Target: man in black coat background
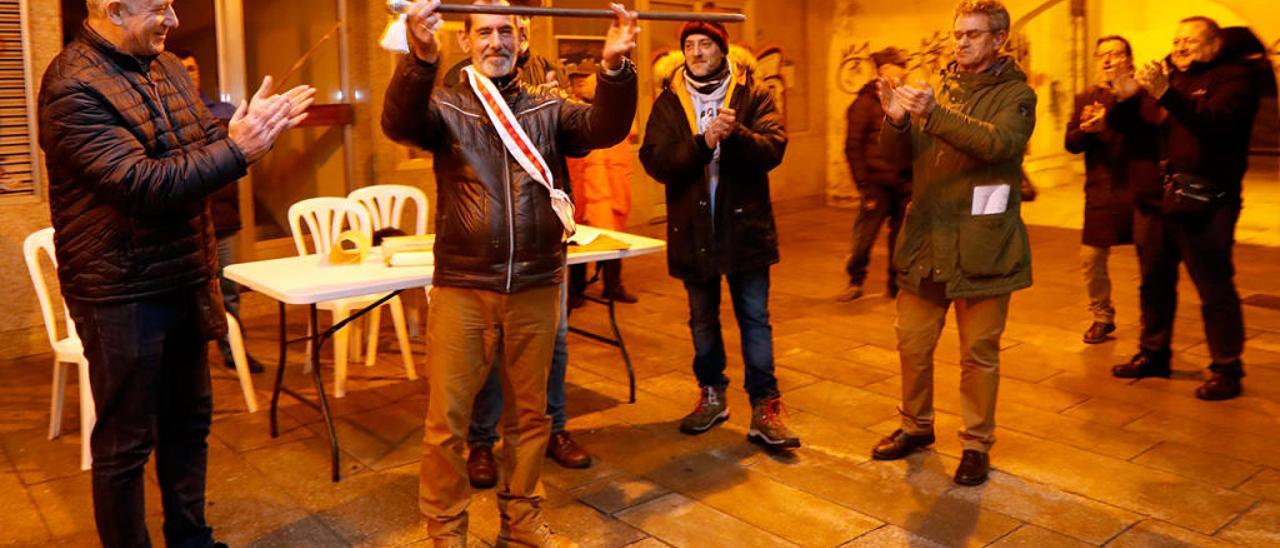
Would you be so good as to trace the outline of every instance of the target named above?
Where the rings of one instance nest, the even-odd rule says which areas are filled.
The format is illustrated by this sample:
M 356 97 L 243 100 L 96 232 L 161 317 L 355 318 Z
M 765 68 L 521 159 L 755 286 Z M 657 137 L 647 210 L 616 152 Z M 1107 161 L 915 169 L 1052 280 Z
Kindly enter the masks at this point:
M 893 256 L 896 241 L 911 195 L 911 169 L 898 169 L 885 161 L 879 142 L 884 116 L 876 86 L 878 78 L 870 81 L 862 88 L 848 110 L 845 153 L 856 186 L 860 194 L 859 211 L 853 227 L 853 241 L 851 254 L 846 264 L 846 271 L 849 276 L 848 286 L 836 296 L 838 302 L 852 301 L 862 296 L 871 251 L 881 226 L 887 219 L 889 224 L 889 259 Z M 906 67 L 908 60 L 906 53 L 898 48 L 888 47 L 871 55 L 879 76 L 899 81 L 907 75 Z M 896 298 L 897 288 L 891 264 L 888 264 L 888 296 Z

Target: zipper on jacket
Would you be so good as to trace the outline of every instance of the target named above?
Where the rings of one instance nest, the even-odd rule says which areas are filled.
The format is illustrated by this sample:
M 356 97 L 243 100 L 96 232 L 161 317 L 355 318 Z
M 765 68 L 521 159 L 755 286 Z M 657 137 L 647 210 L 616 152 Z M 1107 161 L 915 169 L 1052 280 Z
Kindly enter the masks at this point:
M 148 72 L 143 74 L 145 82 L 145 88 L 150 92 L 148 97 L 153 103 L 159 115 L 163 117 L 165 121 L 168 125 L 170 130 L 175 132 L 176 137 L 176 130 L 167 110 L 161 100 L 158 88 L 158 84 L 153 80 Z
M 512 279 L 514 267 L 514 253 L 515 249 L 514 240 L 515 235 L 514 228 L 513 198 L 511 191 L 510 163 L 507 159 L 508 155 L 504 155 L 504 163 L 505 187 L 507 218 L 507 225 L 509 234 L 509 253 L 507 266 L 506 283 L 506 292 L 510 293 L 512 285 Z

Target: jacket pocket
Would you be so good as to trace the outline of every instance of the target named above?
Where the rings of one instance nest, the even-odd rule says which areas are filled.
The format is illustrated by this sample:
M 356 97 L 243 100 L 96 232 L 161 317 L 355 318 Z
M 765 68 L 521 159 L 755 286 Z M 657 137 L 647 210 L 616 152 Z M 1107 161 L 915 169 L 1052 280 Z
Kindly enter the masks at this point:
M 958 233 L 957 246 L 960 270 L 966 275 L 974 277 L 998 277 L 1013 274 L 1017 269 L 1023 258 L 1024 246 L 1020 239 L 1025 237 L 1017 228 L 1017 218 L 1010 215 L 970 217 L 961 222 Z

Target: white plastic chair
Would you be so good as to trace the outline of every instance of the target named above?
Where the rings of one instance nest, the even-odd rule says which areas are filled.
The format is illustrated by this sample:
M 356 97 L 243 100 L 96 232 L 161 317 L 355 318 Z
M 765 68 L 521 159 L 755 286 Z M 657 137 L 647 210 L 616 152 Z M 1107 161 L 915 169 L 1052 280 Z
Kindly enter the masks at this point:
M 370 214 L 373 231 L 391 227 L 401 227 L 405 206 L 410 203 L 415 204 L 415 228 L 413 234 L 426 234 L 428 205 L 425 193 L 420 188 L 404 185 L 374 185 L 352 191 L 347 197 L 364 205 Z
M 240 384 L 247 409 L 251 413 L 257 412 L 258 407 L 251 374 L 248 363 L 240 324 L 232 314 L 226 312 L 226 319 L 228 326 L 228 340 L 231 350 L 236 371 Z
M 291 233 L 299 256 L 309 254 L 302 225 L 305 220 L 316 254 L 328 255 L 335 241 L 345 228 L 361 231 L 366 234 L 372 234 L 372 221 L 366 208 L 355 201 L 338 197 L 320 197 L 300 201 L 292 205 L 288 211 Z M 383 306 L 390 307 L 406 373 L 410 380 L 417 379 L 406 328 L 402 304 L 398 296 L 388 300 Z M 346 329 L 341 329 L 333 334 L 335 371 L 334 386 L 334 397 L 340 398 L 345 396 L 349 334 Z M 374 294 L 366 296 L 355 297 L 317 303 L 317 308 L 331 312 L 334 325 L 345 319 L 354 312 L 374 303 L 385 294 Z M 376 337 L 377 324 L 371 324 L 372 337 Z M 317 326 L 309 326 L 309 330 L 314 330 Z M 314 351 L 309 347 L 308 352 Z
M 54 361 L 49 439 L 60 437 L 68 365 L 77 366 L 80 397 L 81 449 L 81 470 L 91 469 L 90 437 L 96 418 L 93 398 L 89 382 L 88 362 L 84 355 L 82 344 L 77 334 L 74 322 L 60 298 L 65 319 L 66 337 L 58 337 L 53 300 L 46 283 L 39 255 L 44 252 L 55 269 L 57 265 L 53 242 L 54 229 L 46 228 L 32 233 L 24 240 L 24 254 L 27 267 L 38 298 L 45 327 L 55 357 Z
M 428 208 L 428 202 L 425 194 L 420 188 L 404 185 L 374 185 L 352 191 L 347 198 L 363 204 L 370 214 L 373 230 L 376 231 L 385 228 L 401 228 L 406 205 L 413 203 L 415 212 L 414 235 L 426 235 Z M 377 344 L 377 330 L 370 330 L 365 365 L 371 366 L 375 363 Z M 416 336 L 420 321 L 418 307 L 412 307 L 409 311 L 411 318 L 409 324 L 410 334 Z M 370 313 L 370 325 L 379 325 L 380 319 L 379 309 Z M 428 296 L 431 290 L 429 285 L 423 289 Z

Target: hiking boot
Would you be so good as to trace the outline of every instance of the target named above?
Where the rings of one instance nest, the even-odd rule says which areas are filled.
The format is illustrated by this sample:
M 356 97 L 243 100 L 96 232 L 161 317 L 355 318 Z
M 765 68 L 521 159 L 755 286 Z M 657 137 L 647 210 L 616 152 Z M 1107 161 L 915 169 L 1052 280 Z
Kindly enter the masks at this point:
M 505 548 L 513 546 L 532 546 L 542 548 L 578 548 L 578 544 L 566 537 L 555 532 L 549 524 L 543 523 L 530 534 L 519 534 L 512 531 L 506 523 L 502 525 L 494 548 Z
M 486 489 L 494 487 L 497 481 L 497 470 L 492 447 L 487 445 L 477 445 L 471 447 L 466 466 L 469 483 L 474 489 Z
M 729 412 L 725 398 L 726 394 L 726 387 L 701 387 L 699 401 L 692 412 L 681 420 L 680 431 L 686 434 L 694 435 L 703 433 L 723 421 L 729 419 Z
M 760 401 L 753 405 L 752 421 L 747 435 L 749 441 L 774 450 L 799 448 L 801 444 L 799 438 L 784 425 L 781 418 L 782 404 L 780 397 L 775 396 Z
M 864 295 L 863 289 L 861 285 L 850 284 L 835 297 L 836 302 L 849 302 L 857 299 Z
M 1171 374 L 1171 368 L 1170 364 L 1171 356 L 1168 351 L 1155 352 L 1140 350 L 1129 362 L 1114 366 L 1112 370 L 1114 376 L 1118 378 L 1133 379 L 1138 379 L 1150 377 L 1158 377 L 1169 378 Z
M 1083 342 L 1090 344 L 1098 344 L 1106 341 L 1112 337 L 1108 336 L 1117 329 L 1114 323 L 1107 323 L 1095 321 L 1083 335 Z
M 546 456 L 550 457 L 562 467 L 574 469 L 582 469 L 590 467 L 592 462 L 591 456 L 573 441 L 568 432 L 562 431 L 556 433 L 551 436 L 546 452 Z

